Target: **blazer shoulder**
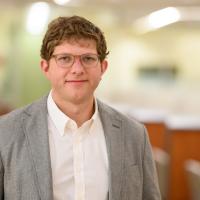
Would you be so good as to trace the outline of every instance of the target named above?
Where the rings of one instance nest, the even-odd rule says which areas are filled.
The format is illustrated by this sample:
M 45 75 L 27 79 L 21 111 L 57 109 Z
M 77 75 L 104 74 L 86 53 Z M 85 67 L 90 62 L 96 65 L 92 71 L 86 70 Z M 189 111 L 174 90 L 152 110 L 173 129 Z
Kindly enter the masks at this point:
M 7 114 L 0 117 L 0 146 L 3 142 L 4 144 L 8 142 L 10 141 L 8 140 L 14 140 L 17 135 L 22 132 L 22 129 L 23 119 L 27 117 L 32 114 L 37 113 L 34 115 L 37 115 L 38 111 L 39 111 L 43 110 L 41 108 L 44 101 L 45 103 L 45 98 L 43 98 L 41 99 L 36 101 L 23 107 L 16 109 Z
M 44 110 L 46 106 L 47 96 L 45 96 L 31 103 L 20 108 L 18 108 L 6 114 L 1 116 L 0 119 L 0 127 L 9 123 L 17 122 L 18 124 L 20 116 L 25 113 L 28 115 L 32 115 L 31 114 L 40 110 L 43 108 L 42 111 Z
M 4 148 L 8 143 L 12 143 L 16 138 L 16 137 L 21 131 L 21 116 L 25 109 L 25 107 L 17 109 L 13 111 L 12 111 L 9 113 L 0 117 L 0 148 Z
M 127 129 L 131 130 L 135 130 L 140 132 L 142 131 L 143 133 L 145 128 L 143 124 L 133 118 L 132 118 L 126 114 L 121 112 L 109 105 L 102 102 L 98 100 L 99 109 L 100 113 L 103 112 L 107 113 L 105 114 L 107 115 L 114 119 L 118 120 L 122 122 L 126 128 Z
M 9 127 L 13 125 L 14 122 L 20 122 L 18 121 L 19 119 L 19 118 L 24 111 L 25 111 L 28 106 L 24 106 L 26 107 L 23 107 L 16 109 L 12 111 L 7 114 L 1 116 L 0 119 L 0 129 L 1 131 L 3 127 L 9 126 Z

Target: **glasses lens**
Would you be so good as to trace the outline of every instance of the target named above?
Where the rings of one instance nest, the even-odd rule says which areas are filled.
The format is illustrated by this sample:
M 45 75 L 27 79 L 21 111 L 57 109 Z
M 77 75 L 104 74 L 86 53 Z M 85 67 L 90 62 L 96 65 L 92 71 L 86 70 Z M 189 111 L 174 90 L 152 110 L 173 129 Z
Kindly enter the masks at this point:
M 81 60 L 82 64 L 86 67 L 95 67 L 97 65 L 98 61 L 99 60 L 97 55 L 93 54 L 85 54 L 81 56 Z
M 62 67 L 71 67 L 71 65 L 72 65 L 74 61 L 74 57 L 72 55 L 66 54 L 62 54 L 64 55 L 57 55 L 56 60 L 58 65 Z

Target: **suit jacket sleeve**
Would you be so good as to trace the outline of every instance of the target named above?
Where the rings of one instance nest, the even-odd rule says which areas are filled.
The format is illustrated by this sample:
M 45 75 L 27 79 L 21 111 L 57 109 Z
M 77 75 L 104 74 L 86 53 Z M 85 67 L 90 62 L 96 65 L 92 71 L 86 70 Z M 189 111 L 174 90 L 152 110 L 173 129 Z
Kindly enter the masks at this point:
M 144 149 L 143 164 L 143 174 L 144 178 L 143 185 L 143 199 L 154 200 L 160 200 L 160 194 L 159 190 L 157 174 L 153 157 L 152 156 L 152 152 L 151 147 L 146 129 L 145 129 L 144 133 L 145 139 Z

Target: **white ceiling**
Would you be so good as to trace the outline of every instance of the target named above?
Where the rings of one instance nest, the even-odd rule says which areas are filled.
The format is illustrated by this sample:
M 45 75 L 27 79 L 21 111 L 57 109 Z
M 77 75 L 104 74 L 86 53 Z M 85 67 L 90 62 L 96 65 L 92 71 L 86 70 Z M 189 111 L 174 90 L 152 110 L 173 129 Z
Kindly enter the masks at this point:
M 129 22 L 149 14 L 150 13 L 159 9 L 171 6 L 178 7 L 199 7 L 200 9 L 200 0 L 71 0 L 71 2 L 64 7 L 76 7 L 81 8 L 78 10 L 86 10 L 86 12 L 94 12 L 95 9 L 101 9 L 110 11 L 114 12 L 117 17 L 123 22 L 129 24 Z M 10 6 L 15 7 L 27 6 L 26 5 L 32 3 L 30 2 L 35 2 L 38 0 L 0 0 L 0 9 Z M 56 4 L 51 0 L 42 0 L 54 5 Z
M 95 6 L 108 6 L 121 7 L 125 7 L 129 9 L 132 8 L 133 10 L 138 8 L 142 10 L 142 9 L 151 8 L 155 8 L 155 9 L 168 6 L 200 6 L 200 0 L 70 0 L 72 1 L 68 4 L 71 5 L 76 5 L 81 4 L 79 5 Z M 0 6 L 9 5 L 23 5 L 31 2 L 35 2 L 38 0 L 0 0 Z M 53 0 L 43 0 L 44 1 L 48 2 L 53 3 Z

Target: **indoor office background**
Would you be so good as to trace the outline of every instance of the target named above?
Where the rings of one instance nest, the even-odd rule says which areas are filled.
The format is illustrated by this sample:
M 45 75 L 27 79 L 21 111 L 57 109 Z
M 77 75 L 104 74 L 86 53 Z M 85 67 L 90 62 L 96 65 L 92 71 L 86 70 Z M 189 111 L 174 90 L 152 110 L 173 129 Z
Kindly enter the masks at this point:
M 147 127 L 155 158 L 158 174 L 160 187 L 163 199 L 172 200 L 192 200 L 200 199 L 199 191 L 200 185 L 199 170 L 200 150 L 200 35 L 200 0 L 194 0 L 94 0 L 50 0 L 42 2 L 27 0 L 0 0 L 0 110 L 4 113 L 29 103 L 43 95 L 48 93 L 50 88 L 49 84 L 40 70 L 40 48 L 43 36 L 49 21 L 59 16 L 78 15 L 84 16 L 98 25 L 105 33 L 110 53 L 108 57 L 109 67 L 96 93 L 99 98 L 127 115 L 144 123 Z

